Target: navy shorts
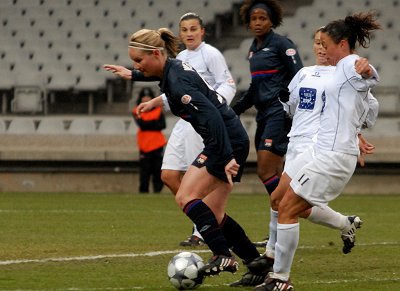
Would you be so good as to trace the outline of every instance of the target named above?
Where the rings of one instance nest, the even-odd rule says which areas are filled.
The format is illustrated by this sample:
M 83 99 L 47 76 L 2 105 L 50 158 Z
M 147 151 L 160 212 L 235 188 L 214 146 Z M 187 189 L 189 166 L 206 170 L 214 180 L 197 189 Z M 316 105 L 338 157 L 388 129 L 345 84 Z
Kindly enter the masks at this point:
M 225 172 L 225 167 L 226 163 L 221 156 L 215 154 L 207 155 L 204 151 L 198 155 L 192 164 L 194 166 L 200 168 L 206 166 L 207 171 L 212 175 L 228 183 L 229 183 Z M 246 160 L 248 156 L 249 152 L 249 140 L 244 141 L 232 144 L 233 151 L 233 155 L 236 161 L 240 166 L 237 176 L 232 178 L 233 182 L 240 182 Z
M 290 130 L 292 120 L 288 117 L 286 117 L 284 112 L 281 114 L 276 114 L 267 118 L 265 121 L 258 123 L 255 136 L 255 146 L 257 151 L 262 150 L 267 150 L 275 154 L 283 157 L 286 153 L 289 140 L 287 136 Z

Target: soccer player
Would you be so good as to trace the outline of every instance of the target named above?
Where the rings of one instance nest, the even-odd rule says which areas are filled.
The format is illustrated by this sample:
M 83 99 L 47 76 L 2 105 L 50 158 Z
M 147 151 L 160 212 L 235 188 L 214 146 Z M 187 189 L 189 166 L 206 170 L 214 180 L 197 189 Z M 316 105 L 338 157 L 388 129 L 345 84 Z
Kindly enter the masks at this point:
M 193 12 L 189 12 L 181 16 L 179 23 L 179 36 L 186 49 L 179 53 L 176 58 L 189 63 L 222 97 L 224 97 L 229 106 L 235 95 L 236 91 L 236 86 L 223 56 L 219 50 L 203 41 L 205 34 L 205 30 L 202 18 Z M 204 146 L 202 139 L 198 133 L 194 130 L 190 123 L 181 118 L 173 128 L 169 138 L 163 158 L 161 179 L 174 195 L 177 193 L 182 178 L 191 163 L 202 150 Z M 181 246 L 192 246 L 192 247 L 204 245 L 204 241 L 194 224 L 192 234 L 185 240 L 180 243 Z M 117 70 L 117 74 L 122 74 L 129 75 L 130 71 L 128 69 L 118 66 L 113 66 L 113 70 Z M 164 110 L 168 110 L 169 106 L 165 95 L 163 95 Z
M 236 87 L 234 81 L 222 54 L 219 50 L 203 41 L 205 33 L 203 21 L 200 16 L 192 12 L 184 14 L 180 19 L 179 26 L 179 36 L 186 48 L 178 54 L 176 58 L 188 63 L 210 84 L 214 90 L 224 97 L 229 106 L 234 97 L 236 92 Z M 174 127 L 169 138 L 163 160 L 162 169 L 162 180 L 174 194 L 176 194 L 183 176 L 192 162 L 202 150 L 204 146 L 202 138 L 193 128 L 191 124 L 183 119 L 180 119 Z M 198 246 L 205 245 L 202 237 L 194 224 L 192 235 L 180 243 L 181 246 Z M 164 108 L 169 107 L 164 94 Z
M 370 39 L 370 32 L 381 28 L 372 12 L 352 15 L 340 20 L 333 21 L 321 29 L 321 39 L 329 64 L 337 67 L 326 84 L 324 90 L 325 99 L 315 146 L 309 149 L 295 159 L 287 169 L 288 176 L 292 177 L 289 188 L 280 202 L 278 211 L 277 236 L 275 247 L 275 259 L 272 272 L 267 277 L 264 283 L 256 287 L 255 291 L 281 290 L 294 290 L 293 286 L 289 279 L 291 267 L 299 238 L 299 225 L 298 220 L 300 214 L 314 206 L 324 207 L 339 195 L 351 177 L 355 169 L 359 153 L 358 134 L 368 111 L 368 94 L 370 89 L 378 83 L 378 76 L 376 72 L 368 63 L 359 61 L 360 57 L 354 53 L 356 44 L 366 47 Z M 358 72 L 365 72 L 361 76 Z
M 303 66 L 295 45 L 291 40 L 274 32 L 274 28 L 279 27 L 283 20 L 283 10 L 279 0 L 244 0 L 240 10 L 240 15 L 245 25 L 254 34 L 254 40 L 249 50 L 248 56 L 250 65 L 251 79 L 250 87 L 233 107 L 234 111 L 239 115 L 254 105 L 257 110 L 256 120 L 257 126 L 254 142 L 257 154 L 257 174 L 269 195 L 274 191 L 278 184 L 283 170 L 284 156 L 287 150 L 288 139 L 287 134 L 290 129 L 290 118 L 287 118 L 280 100 L 287 101 L 289 95 L 287 85 L 294 76 Z
M 291 178 L 287 173 L 287 169 L 290 168 L 295 158 L 304 152 L 309 148 L 314 146 L 315 140 L 320 124 L 320 118 L 325 102 L 324 88 L 325 84 L 331 77 L 335 70 L 335 66 L 330 66 L 327 59 L 325 50 L 322 46 L 320 37 L 322 26 L 314 33 L 313 52 L 316 58 L 316 65 L 302 68 L 295 76 L 289 85 L 290 97 L 288 102 L 284 103 L 285 109 L 293 119 L 292 128 L 288 135 L 290 137 L 284 170 L 279 184 L 271 196 L 271 204 L 274 214 L 275 219 L 270 223 L 269 238 L 264 255 L 250 263 L 248 267 L 250 271 L 244 275 L 243 280 L 251 277 L 253 272 L 258 273 L 261 271 L 265 272 L 272 269 L 274 261 L 277 226 L 278 210 L 279 203 L 287 190 L 288 190 Z M 344 243 L 343 250 L 344 254 L 349 253 L 354 246 L 356 229 L 359 228 L 362 222 L 358 216 L 346 216 L 333 210 L 329 206 L 319 207 L 315 206 L 300 214 L 300 217 L 309 219 L 313 223 L 319 224 L 340 230 L 340 234 Z M 366 127 L 372 127 L 376 120 L 378 111 L 378 101 L 368 92 L 369 106 L 369 111 L 366 122 Z M 374 146 L 368 143 L 360 134 L 360 152 L 364 154 L 371 154 L 374 150 Z M 367 62 L 365 58 L 360 58 L 358 62 Z M 359 164 L 363 165 L 362 160 Z M 365 72 L 358 72 L 361 74 Z
M 211 258 L 205 266 L 200 269 L 200 274 L 205 276 L 216 275 L 223 271 L 236 272 L 238 268 L 238 263 L 235 257 L 231 254 L 231 250 L 243 260 L 249 262 L 259 257 L 259 253 L 239 224 L 225 213 L 225 207 L 234 182 L 239 182 L 243 171 L 244 164 L 249 152 L 249 140 L 247 134 L 238 117 L 227 104 L 225 98 L 220 95 L 188 64 L 176 59 L 168 58 L 176 54 L 179 41 L 170 30 L 163 28 L 156 30 L 142 29 L 136 32 L 131 36 L 129 44 L 129 56 L 133 60 L 135 69 L 132 73 L 135 79 L 160 80 L 160 89 L 166 96 L 172 113 L 188 121 L 202 138 L 204 143 L 204 148 L 192 163 L 183 177 L 175 197 L 177 204 L 194 223 L 213 254 Z M 154 107 L 163 104 L 160 96 L 149 101 Z

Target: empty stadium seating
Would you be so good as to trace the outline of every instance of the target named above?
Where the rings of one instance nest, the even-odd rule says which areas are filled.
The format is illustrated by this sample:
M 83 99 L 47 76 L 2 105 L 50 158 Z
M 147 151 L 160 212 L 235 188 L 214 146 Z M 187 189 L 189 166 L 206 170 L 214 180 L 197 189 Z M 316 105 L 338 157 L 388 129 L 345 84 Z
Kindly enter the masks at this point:
M 44 88 L 44 104 L 50 96 L 53 101 L 60 92 L 72 90 L 85 92 L 89 101 L 88 114 L 93 113 L 95 100 L 93 92 L 106 89 L 108 95 L 113 94 L 111 86 L 106 88 L 107 80 L 117 79 L 114 75 L 101 69 L 93 71 L 93 67 L 100 68 L 103 63 L 116 63 L 130 67 L 132 63 L 127 54 L 127 44 L 129 36 L 134 31 L 144 27 L 153 28 L 168 27 L 177 32 L 177 25 L 179 21 L 179 16 L 186 12 L 194 10 L 203 16 L 206 22 L 212 21 L 216 14 L 223 13 L 231 9 L 234 0 L 214 1 L 205 0 L 193 1 L 185 1 L 175 0 L 166 6 L 164 1 L 152 0 L 129 1 L 123 0 L 90 0 L 86 1 L 66 0 L 53 1 L 49 0 L 7 0 L 1 1 L 0 18 L 0 59 L 2 63 L 1 73 L 0 90 L 7 92 L 2 94 L 3 104 L 7 104 L 7 99 L 12 99 L 14 85 L 31 85 L 32 82 Z M 5 105 L 1 107 L 4 114 L 9 109 Z M 47 113 L 46 105 L 39 113 Z M 113 99 L 109 95 L 108 100 Z
M 1 109 L 4 116 L 0 120 L 0 153 L 2 158 L 29 159 L 29 151 L 42 154 L 35 156 L 46 160 L 46 153 L 53 159 L 132 159 L 136 154 L 135 138 L 137 127 L 133 121 L 128 110 L 116 121 L 112 118 L 93 115 L 85 118 L 81 116 L 45 117 L 49 100 L 57 100 L 56 95 L 68 92 L 82 91 L 84 95 L 88 113 L 95 113 L 97 99 L 95 92 L 103 90 L 109 92 L 108 81 L 117 79 L 114 75 L 101 69 L 102 63 L 115 63 L 127 66 L 133 65 L 127 54 L 127 44 L 130 34 L 140 28 L 170 27 L 176 34 L 180 15 L 192 10 L 201 15 L 206 23 L 214 21 L 217 15 L 232 11 L 232 5 L 241 0 L 172 0 L 166 5 L 164 0 L 1 0 L 0 5 L 0 76 Z M 400 106 L 398 86 L 400 77 L 399 64 L 400 26 L 396 16 L 400 13 L 400 4 L 398 0 L 359 0 L 355 1 L 335 0 L 316 0 L 309 6 L 299 7 L 294 15 L 285 17 L 283 25 L 276 31 L 288 36 L 297 44 L 305 65 L 310 65 L 315 62 L 311 51 L 313 30 L 333 19 L 340 18 L 350 13 L 376 9 L 384 29 L 375 34 L 369 49 L 359 49 L 360 54 L 369 58 L 381 75 L 381 86 L 393 89 L 376 91 L 376 95 L 380 102 L 380 114 L 384 121 L 377 123 L 377 129 L 366 131 L 366 136 L 384 148 L 386 144 L 390 146 L 388 151 L 396 152 L 396 139 L 400 134 L 397 129 Z M 250 81 L 247 53 L 253 39 L 250 34 L 242 39 L 240 44 L 224 51 L 225 58 L 236 81 L 239 92 L 248 89 Z M 22 99 L 14 94 L 17 86 L 36 85 L 41 90 L 42 98 Z M 251 138 L 254 134 L 256 125 L 252 114 L 240 116 Z M 177 118 L 168 115 L 166 134 L 170 133 Z M 376 160 L 390 161 L 389 155 L 377 155 Z M 36 117 L 20 117 L 24 114 L 37 113 Z M 21 151 L 12 155 L 15 144 Z M 112 98 L 107 97 L 107 106 L 111 106 Z M 89 143 L 96 153 L 91 156 Z M 251 160 L 256 160 L 252 149 Z M 136 86 L 145 86 L 140 82 L 136 82 Z M 87 127 L 79 122 L 90 123 Z

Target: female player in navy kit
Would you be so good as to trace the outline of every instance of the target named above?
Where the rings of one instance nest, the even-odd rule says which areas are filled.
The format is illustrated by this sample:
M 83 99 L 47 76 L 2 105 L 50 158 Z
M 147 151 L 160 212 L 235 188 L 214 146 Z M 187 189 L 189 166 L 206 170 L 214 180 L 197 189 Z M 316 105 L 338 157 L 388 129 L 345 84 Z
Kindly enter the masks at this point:
M 299 239 L 299 226 L 298 219 L 300 214 L 314 206 L 323 207 L 339 195 L 351 177 L 355 169 L 359 153 L 358 134 L 368 111 L 368 94 L 370 89 L 378 83 L 378 77 L 376 71 L 369 65 L 359 61 L 360 57 L 354 53 L 356 44 L 366 47 L 370 39 L 370 32 L 380 28 L 373 13 L 361 13 L 348 16 L 342 20 L 333 21 L 321 29 L 321 40 L 330 65 L 336 66 L 335 71 L 325 85 L 324 95 L 326 96 L 315 146 L 306 151 L 295 159 L 287 169 L 288 173 L 293 173 L 289 188 L 280 202 L 277 229 L 277 241 L 275 247 L 275 260 L 272 273 L 268 275 L 264 283 L 256 287 L 256 291 L 294 290 L 293 284 L 289 280 L 291 267 Z M 361 76 L 358 72 L 364 72 Z
M 212 257 L 204 267 L 200 269 L 200 273 L 206 276 L 218 274 L 222 271 L 235 272 L 238 268 L 238 263 L 231 253 L 230 249 L 246 262 L 250 262 L 260 255 L 245 233 L 241 226 L 225 213 L 225 207 L 234 182 L 239 182 L 243 171 L 243 167 L 249 151 L 249 140 L 246 132 L 237 116 L 227 104 L 224 98 L 211 88 L 191 66 L 178 60 L 167 57 L 175 54 L 178 48 L 178 40 L 168 29 L 162 28 L 158 30 L 142 29 L 133 34 L 130 39 L 129 48 L 129 56 L 133 60 L 135 69 L 132 73 L 136 79 L 160 80 L 160 89 L 166 96 L 172 113 L 188 121 L 203 139 L 204 149 L 197 157 L 189 167 L 181 182 L 180 186 L 175 197 L 177 204 L 196 225 L 203 238 L 213 253 Z M 159 97 L 160 104 L 156 105 L 162 105 L 162 101 Z
M 186 49 L 179 53 L 176 58 L 189 63 L 213 88 L 217 92 L 224 97 L 229 105 L 234 98 L 236 91 L 236 87 L 223 55 L 219 50 L 203 41 L 205 33 L 205 29 L 202 18 L 193 12 L 189 12 L 181 16 L 179 23 L 179 36 Z M 202 139 L 193 128 L 191 124 L 180 118 L 172 129 L 163 157 L 161 178 L 164 183 L 171 191 L 174 195 L 177 193 L 183 175 L 197 155 L 201 152 L 204 146 Z M 192 234 L 185 240 L 180 243 L 181 246 L 199 246 L 204 245 L 204 241 L 194 224 Z M 131 80 L 131 71 L 121 66 L 111 65 L 107 65 L 107 69 L 111 70 L 118 75 Z M 165 95 L 162 95 L 165 110 L 169 108 Z M 144 106 L 141 110 L 145 111 Z
M 279 1 L 275 0 L 245 0 L 242 5 L 240 11 L 241 18 L 250 31 L 254 34 L 254 40 L 249 50 L 249 58 L 251 77 L 251 84 L 247 91 L 233 107 L 234 111 L 239 115 L 254 105 L 257 110 L 256 120 L 257 127 L 254 141 L 257 153 L 257 174 L 269 195 L 274 191 L 278 184 L 283 168 L 284 158 L 287 148 L 288 141 L 287 134 L 290 129 L 290 119 L 286 115 L 280 100 L 286 101 L 289 95 L 287 85 L 294 76 L 303 66 L 296 47 L 291 40 L 274 32 L 274 28 L 280 26 L 283 20 L 283 10 Z M 271 221 L 276 220 L 271 210 Z

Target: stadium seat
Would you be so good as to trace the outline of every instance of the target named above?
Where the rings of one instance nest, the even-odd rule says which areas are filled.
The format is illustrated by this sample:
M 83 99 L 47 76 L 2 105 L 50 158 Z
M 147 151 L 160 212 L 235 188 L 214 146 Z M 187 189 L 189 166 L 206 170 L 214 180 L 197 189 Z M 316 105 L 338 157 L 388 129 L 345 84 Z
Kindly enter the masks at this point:
M 5 121 L 0 119 L 0 134 L 5 133 L 6 131 L 6 125 Z
M 110 119 L 104 119 L 100 122 L 98 130 L 98 133 L 103 134 L 126 134 L 126 126 L 123 120 L 114 118 Z
M 66 132 L 63 119 L 59 118 L 43 118 L 40 122 L 37 129 L 37 133 L 40 134 L 63 134 Z
M 136 135 L 137 133 L 138 127 L 135 121 L 133 120 L 132 120 L 129 125 L 127 131 L 128 134 Z
M 44 103 L 43 92 L 39 86 L 19 86 L 14 89 L 14 96 L 11 102 L 11 112 L 16 113 L 38 113 L 43 112 L 44 108 Z
M 7 128 L 7 133 L 14 134 L 31 134 L 35 133 L 36 127 L 34 121 L 30 118 L 15 118 L 10 121 L 10 123 L 8 129 Z
M 96 133 L 96 124 L 94 120 L 93 119 L 81 118 L 76 118 L 71 121 L 71 122 L 70 126 L 68 130 L 68 133 L 73 134 L 92 134 Z

